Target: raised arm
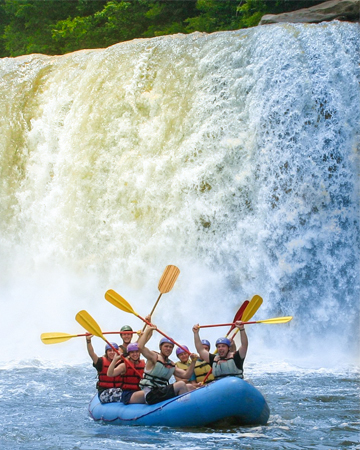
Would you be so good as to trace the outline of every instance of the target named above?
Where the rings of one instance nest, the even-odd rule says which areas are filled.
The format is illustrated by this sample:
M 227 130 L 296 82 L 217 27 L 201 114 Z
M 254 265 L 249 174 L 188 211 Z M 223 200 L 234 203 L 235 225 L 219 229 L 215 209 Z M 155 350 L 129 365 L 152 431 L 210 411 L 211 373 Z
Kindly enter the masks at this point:
M 244 359 L 245 359 L 247 353 L 248 345 L 248 340 L 244 326 L 243 322 L 239 321 L 235 322 L 235 324 L 238 329 L 239 327 L 241 346 L 240 344 L 239 351 L 238 349 L 241 358 Z
M 107 376 L 112 377 L 123 375 L 125 374 L 126 370 L 126 364 L 122 363 L 118 365 L 117 364 L 121 357 L 120 355 L 116 354 L 108 367 Z
M 203 346 L 200 339 L 199 332 L 199 324 L 193 326 L 194 340 L 195 346 L 199 354 L 201 359 L 209 363 L 209 352 L 203 348 Z
M 190 356 L 191 360 L 191 364 L 190 365 L 186 371 L 177 367 L 175 369 L 174 375 L 183 379 L 189 379 L 193 373 L 196 361 L 197 361 L 198 357 L 198 355 L 193 353 Z
M 138 336 L 138 338 L 136 342 L 138 343 L 138 342 L 140 338 L 144 333 L 145 332 L 141 330 L 137 332 Z M 145 320 L 151 323 L 151 316 L 150 314 L 146 316 L 145 315 Z
M 87 349 L 88 353 L 92 360 L 94 364 L 96 364 L 99 358 L 96 354 L 93 348 L 92 344 L 91 339 L 93 336 L 94 335 L 89 335 L 87 336 L 86 337 L 86 341 Z
M 143 356 L 154 365 L 156 364 L 157 360 L 157 353 L 148 349 L 146 346 L 146 344 L 150 339 L 153 333 L 154 332 L 152 331 L 156 329 L 156 325 L 151 327 L 147 326 L 144 332 L 140 337 L 138 341 L 138 343 L 139 349 Z M 147 365 L 149 369 L 149 365 L 147 364 Z

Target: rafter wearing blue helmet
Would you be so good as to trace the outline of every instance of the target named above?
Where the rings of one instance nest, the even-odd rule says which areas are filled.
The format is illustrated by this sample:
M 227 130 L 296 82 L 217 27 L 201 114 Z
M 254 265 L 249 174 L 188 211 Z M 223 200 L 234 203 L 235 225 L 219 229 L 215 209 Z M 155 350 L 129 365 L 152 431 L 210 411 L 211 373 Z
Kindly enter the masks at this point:
M 146 328 L 144 333 L 139 337 L 138 344 L 141 352 L 147 360 L 143 378 L 140 383 L 140 388 L 144 391 L 146 403 L 151 404 L 155 404 L 192 390 L 194 387 L 182 381 L 177 381 L 170 385 L 170 380 L 173 375 L 182 378 L 187 379 L 192 375 L 197 356 L 190 353 L 191 363 L 187 370 L 183 370 L 175 366 L 174 362 L 170 360 L 170 356 L 174 348 L 174 343 L 168 338 L 162 338 L 159 343 L 160 353 L 148 349 L 146 345 L 157 326 L 153 325 Z
M 194 370 L 195 379 L 196 383 L 206 384 L 211 382 L 214 381 L 214 377 L 210 372 L 209 376 L 208 374 L 211 370 L 211 366 L 207 362 L 200 358 L 196 362 Z M 210 343 L 208 340 L 204 339 L 200 341 L 204 349 L 208 352 L 210 351 Z
M 218 347 L 218 344 L 224 344 L 228 346 L 230 349 L 231 343 L 231 342 L 228 338 L 224 337 L 220 337 L 222 338 L 218 338 L 215 344 L 216 347 Z
M 172 345 L 174 348 L 174 343 L 169 339 L 165 337 L 164 337 L 160 340 L 159 345 L 160 350 L 161 348 L 161 346 L 166 343 Z
M 199 325 L 194 325 L 193 329 L 195 346 L 201 357 L 204 361 L 208 362 L 211 367 L 215 380 L 228 376 L 233 376 L 243 378 L 243 364 L 246 356 L 248 345 L 248 341 L 243 323 L 237 320 L 236 325 L 240 331 L 241 345 L 238 350 L 234 352 L 230 350 L 231 342 L 227 337 L 218 338 L 216 342 L 217 354 L 212 354 L 205 350 L 199 336 Z
M 92 335 L 86 335 L 87 351 L 93 362 L 93 367 L 97 370 L 98 380 L 96 387 L 98 391 L 99 400 L 103 403 L 116 402 L 121 402 L 122 390 L 121 388 L 122 382 L 122 377 L 109 377 L 107 374 L 108 369 L 112 361 L 116 354 L 115 350 L 120 349 L 116 343 L 106 344 L 104 356 L 100 357 L 94 351 L 91 341 Z

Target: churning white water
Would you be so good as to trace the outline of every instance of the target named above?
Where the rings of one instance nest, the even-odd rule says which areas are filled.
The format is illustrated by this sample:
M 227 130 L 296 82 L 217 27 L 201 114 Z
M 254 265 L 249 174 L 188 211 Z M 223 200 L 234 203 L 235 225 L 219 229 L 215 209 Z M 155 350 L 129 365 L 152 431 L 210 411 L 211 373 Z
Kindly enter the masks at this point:
M 157 283 L 167 264 L 177 265 L 182 272 L 172 292 L 163 295 L 153 320 L 164 331 L 182 343 L 192 344 L 191 325 L 229 322 L 242 302 L 257 293 L 265 299 L 254 320 L 293 314 L 294 320 L 286 325 L 249 325 L 249 359 L 307 365 L 354 364 L 358 349 L 359 301 L 359 133 L 360 111 L 359 72 L 360 33 L 358 24 L 333 22 L 316 25 L 280 25 L 230 32 L 171 36 L 127 42 L 101 50 L 86 50 L 58 57 L 35 55 L 0 60 L 0 233 L 0 306 L 1 360 L 36 358 L 86 361 L 83 339 L 75 338 L 63 344 L 44 346 L 39 338 L 41 332 L 58 331 L 74 334 L 83 331 L 74 319 L 76 312 L 86 308 L 104 330 L 118 330 L 125 322 L 140 330 L 142 321 L 115 308 L 104 300 L 105 290 L 112 288 L 126 298 L 140 316 L 148 314 L 158 295 Z M 212 340 L 228 331 L 223 328 L 210 328 L 200 334 Z M 98 352 L 102 350 L 103 341 L 97 340 Z

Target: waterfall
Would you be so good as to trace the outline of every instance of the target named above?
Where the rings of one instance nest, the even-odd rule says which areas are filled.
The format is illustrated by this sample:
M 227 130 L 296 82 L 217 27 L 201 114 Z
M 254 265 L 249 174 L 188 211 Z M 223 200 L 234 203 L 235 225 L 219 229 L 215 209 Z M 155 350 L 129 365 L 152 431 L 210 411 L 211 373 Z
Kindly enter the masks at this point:
M 103 299 L 106 290 L 112 288 L 124 296 L 142 317 L 148 313 L 156 300 L 158 281 L 167 264 L 175 264 L 182 270 L 174 289 L 163 297 L 153 318 L 158 327 L 186 345 L 192 344 L 192 324 L 229 322 L 242 302 L 257 293 L 265 299 L 254 320 L 293 314 L 294 320 L 286 325 L 248 325 L 251 358 L 305 360 L 353 363 L 359 346 L 359 132 L 360 110 L 359 73 L 360 36 L 358 24 L 335 22 L 316 25 L 272 25 L 238 31 L 170 36 L 121 43 L 105 49 L 85 50 L 61 56 L 31 55 L 0 60 L 0 168 L 1 172 L 0 237 L 2 360 L 30 357 L 86 359 L 83 339 L 45 347 L 38 338 L 41 332 L 60 331 L 72 334 L 83 332 L 73 318 L 81 308 L 89 311 L 105 331 L 129 323 L 137 330 L 143 325 L 136 317 L 117 310 Z M 212 328 L 200 334 L 213 340 L 227 331 L 223 328 Z

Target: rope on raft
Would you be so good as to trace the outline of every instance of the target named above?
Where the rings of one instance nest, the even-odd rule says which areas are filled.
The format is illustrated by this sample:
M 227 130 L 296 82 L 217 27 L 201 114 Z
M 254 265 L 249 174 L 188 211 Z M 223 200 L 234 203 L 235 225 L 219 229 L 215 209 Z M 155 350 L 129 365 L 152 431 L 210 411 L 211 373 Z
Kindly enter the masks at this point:
M 135 421 L 154 413 L 166 407 L 166 406 L 179 399 L 194 392 L 195 391 L 190 391 L 175 397 L 174 398 L 169 400 L 166 404 L 160 406 L 153 410 L 141 415 L 140 416 L 128 419 L 124 419 L 119 416 L 111 420 L 107 420 L 102 418 L 98 419 L 94 418 L 94 417 L 91 412 L 89 406 L 89 414 L 95 422 L 96 421 L 102 421 L 110 423 L 119 419 L 120 420 L 125 422 L 126 421 Z M 198 390 L 203 388 L 207 386 L 205 385 L 200 387 L 196 390 Z M 95 396 L 97 395 L 99 394 L 95 394 Z

